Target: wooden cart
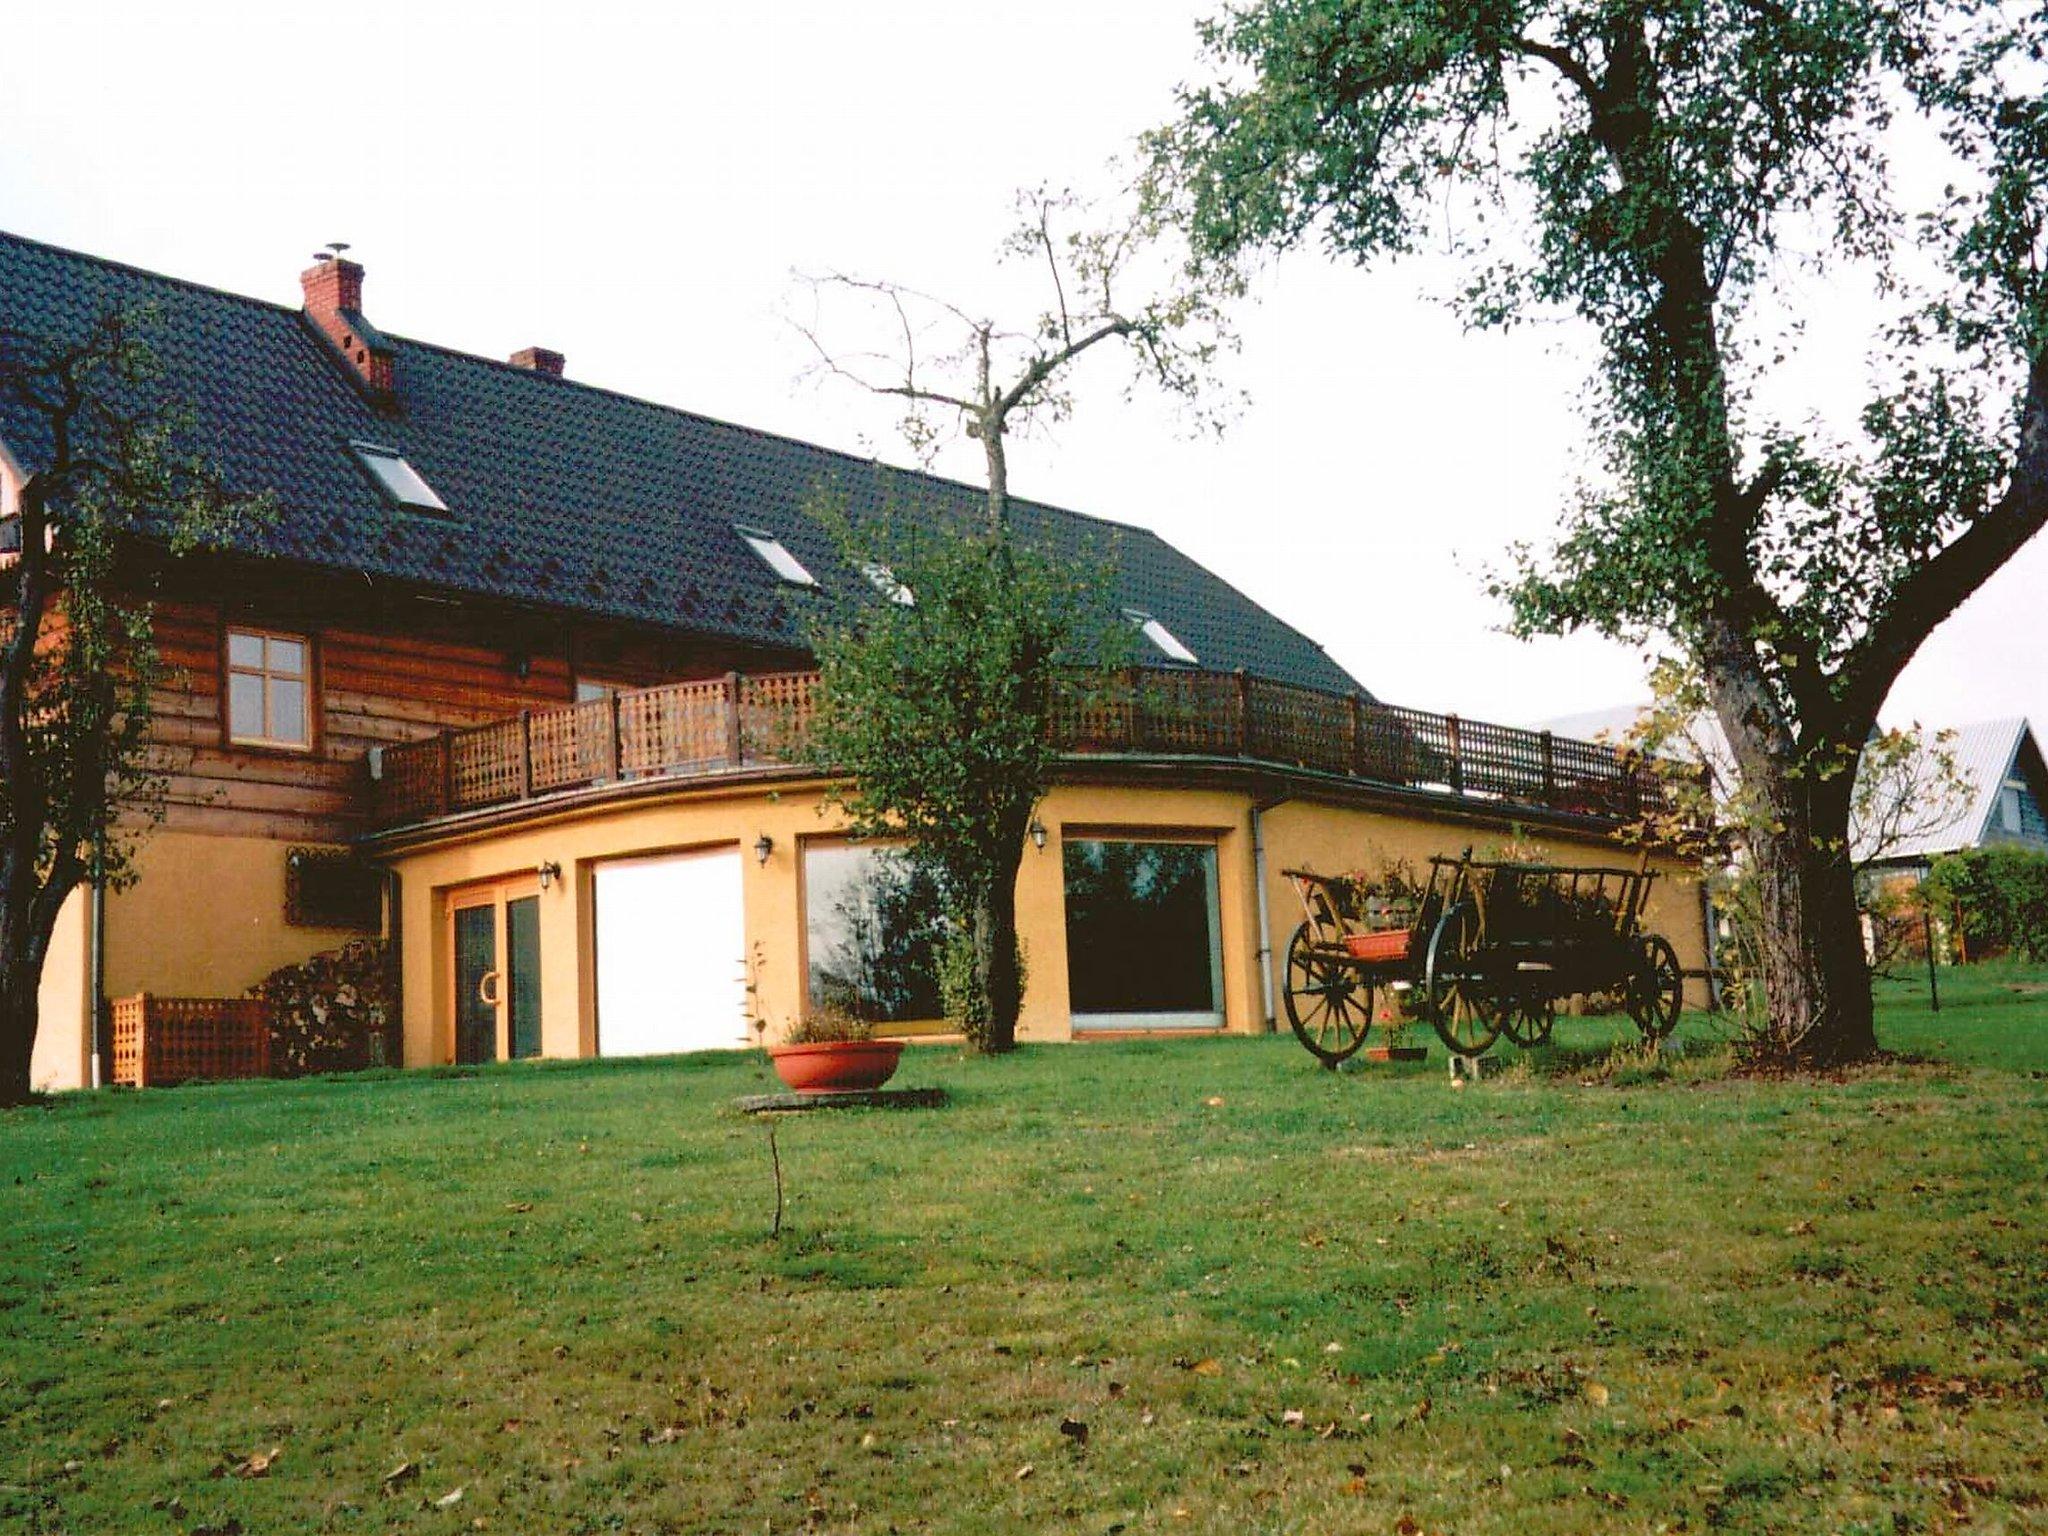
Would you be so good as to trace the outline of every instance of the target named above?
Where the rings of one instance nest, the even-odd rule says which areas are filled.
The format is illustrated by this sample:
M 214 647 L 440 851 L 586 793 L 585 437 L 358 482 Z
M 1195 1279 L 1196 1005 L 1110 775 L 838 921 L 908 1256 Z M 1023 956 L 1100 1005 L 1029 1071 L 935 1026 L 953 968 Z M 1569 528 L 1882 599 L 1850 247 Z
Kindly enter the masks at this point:
M 1614 993 L 1647 1039 L 1663 1040 L 1676 1025 L 1682 1006 L 1683 977 L 1670 941 L 1641 927 L 1654 876 L 1645 853 L 1635 868 L 1575 867 L 1474 858 L 1469 848 L 1460 858 L 1433 857 L 1424 890 L 1409 897 L 1380 897 L 1353 880 L 1288 869 L 1305 913 L 1288 944 L 1284 993 L 1286 1013 L 1299 1040 L 1331 1067 L 1360 1050 L 1373 1023 L 1391 1028 L 1409 1011 L 1428 1021 L 1449 1050 L 1467 1057 L 1482 1055 L 1503 1034 L 1525 1047 L 1548 1039 L 1559 1001 L 1577 994 Z

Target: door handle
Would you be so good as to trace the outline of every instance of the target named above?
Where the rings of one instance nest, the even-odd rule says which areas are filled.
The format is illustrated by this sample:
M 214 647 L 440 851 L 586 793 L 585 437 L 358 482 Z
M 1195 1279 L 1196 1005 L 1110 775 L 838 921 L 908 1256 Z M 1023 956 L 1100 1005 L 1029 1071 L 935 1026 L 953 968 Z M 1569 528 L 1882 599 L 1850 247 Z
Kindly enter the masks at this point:
M 478 1000 L 484 1005 L 495 1009 L 501 1005 L 502 999 L 501 987 L 502 973 L 494 969 L 483 974 L 479 979 L 477 991 Z

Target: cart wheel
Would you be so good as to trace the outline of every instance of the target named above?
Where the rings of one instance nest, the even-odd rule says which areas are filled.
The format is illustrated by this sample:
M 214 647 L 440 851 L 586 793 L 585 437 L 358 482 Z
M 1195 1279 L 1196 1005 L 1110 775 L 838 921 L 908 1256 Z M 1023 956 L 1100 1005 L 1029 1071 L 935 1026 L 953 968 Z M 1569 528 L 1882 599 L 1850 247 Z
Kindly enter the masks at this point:
M 1556 1019 L 1556 999 L 1548 994 L 1532 995 L 1516 999 L 1514 1005 L 1504 1010 L 1501 1019 L 1502 1033 L 1517 1046 L 1527 1049 L 1543 1045 L 1550 1039 Z
M 1326 1066 L 1332 1067 L 1356 1053 L 1365 1042 L 1371 1019 L 1372 982 L 1352 965 L 1317 949 L 1309 923 L 1296 928 L 1288 946 L 1284 1000 L 1286 1014 L 1299 1041 Z
M 1479 911 L 1468 901 L 1450 909 L 1439 922 L 1429 942 L 1425 967 L 1425 1001 L 1432 1024 L 1447 1048 L 1456 1054 L 1474 1058 L 1484 1053 L 1500 1035 L 1499 1002 L 1479 964 L 1481 957 Z
M 1647 1040 L 1662 1041 L 1675 1029 L 1683 1004 L 1683 976 L 1673 947 L 1662 935 L 1646 934 L 1639 939 L 1636 964 L 1625 985 L 1623 1004 Z

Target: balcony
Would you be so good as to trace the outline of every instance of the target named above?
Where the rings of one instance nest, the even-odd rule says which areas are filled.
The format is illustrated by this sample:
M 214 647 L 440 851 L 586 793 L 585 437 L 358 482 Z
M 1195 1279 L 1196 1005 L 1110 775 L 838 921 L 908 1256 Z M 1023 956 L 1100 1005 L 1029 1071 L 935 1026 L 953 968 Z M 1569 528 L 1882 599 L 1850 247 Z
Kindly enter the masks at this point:
M 1615 823 L 1669 808 L 1669 790 L 1657 770 L 1610 746 L 1385 705 L 1232 673 L 1176 668 L 1130 668 L 1104 682 L 1062 684 L 1053 727 L 1063 751 L 1077 758 L 1226 761 L 1301 771 L 1378 786 L 1575 814 Z M 385 749 L 372 797 L 374 830 L 384 831 L 469 812 L 551 799 L 614 784 L 696 779 L 796 764 L 818 686 L 817 673 L 742 674 L 663 685 L 447 732 Z

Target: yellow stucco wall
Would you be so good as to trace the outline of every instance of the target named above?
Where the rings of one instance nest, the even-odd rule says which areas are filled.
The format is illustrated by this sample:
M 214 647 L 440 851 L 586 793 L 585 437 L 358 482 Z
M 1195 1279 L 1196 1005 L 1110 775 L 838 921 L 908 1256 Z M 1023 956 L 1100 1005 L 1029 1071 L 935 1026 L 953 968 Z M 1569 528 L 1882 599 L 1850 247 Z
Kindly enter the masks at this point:
M 348 931 L 286 926 L 284 920 L 286 843 L 265 839 L 161 831 L 148 835 L 136 854 L 139 879 L 127 890 L 110 894 L 107 903 L 106 971 L 108 997 L 117 998 L 145 991 L 164 996 L 236 997 L 271 972 L 361 936 Z
M 41 1092 L 87 1087 L 90 1083 L 88 893 L 79 889 L 65 902 L 54 928 L 39 989 L 38 1028 L 31 1059 L 31 1085 Z
M 591 808 L 398 855 L 404 948 L 405 1062 L 444 1063 L 454 1054 L 448 896 L 493 882 L 530 882 L 540 864 L 560 864 L 565 877 L 540 897 L 542 1054 L 564 1058 L 595 1050 L 593 871 L 606 858 L 720 847 L 741 852 L 743 917 L 755 991 L 753 1007 L 773 1037 L 795 1020 L 804 1006 L 806 970 L 801 880 L 803 842 L 844 831 L 816 785 L 689 792 L 609 809 Z M 1038 812 L 1049 833 L 1045 850 L 1026 849 L 1018 877 L 1018 920 L 1028 970 L 1021 1038 L 1064 1041 L 1073 1035 L 1067 983 L 1062 843 L 1071 836 L 1171 837 L 1211 843 L 1216 847 L 1225 1027 L 1237 1031 L 1264 1030 L 1272 1018 L 1261 961 L 1249 794 L 1236 790 L 1071 784 L 1055 788 Z M 1420 865 L 1433 853 L 1455 854 L 1470 844 L 1484 854 L 1510 841 L 1510 830 L 1349 805 L 1289 799 L 1262 812 L 1272 969 L 1279 972 L 1300 910 L 1283 868 L 1305 866 L 1333 873 L 1397 857 Z M 1688 970 L 1705 963 L 1696 876 L 1680 870 L 1657 882 L 1648 923 L 1671 939 Z M 1627 864 L 1633 857 L 1611 844 L 1547 832 L 1515 836 L 1519 850 L 1561 862 Z M 766 864 L 757 863 L 752 847 L 765 834 L 774 844 Z M 1703 986 L 1690 983 L 1688 1005 L 1704 1004 Z

